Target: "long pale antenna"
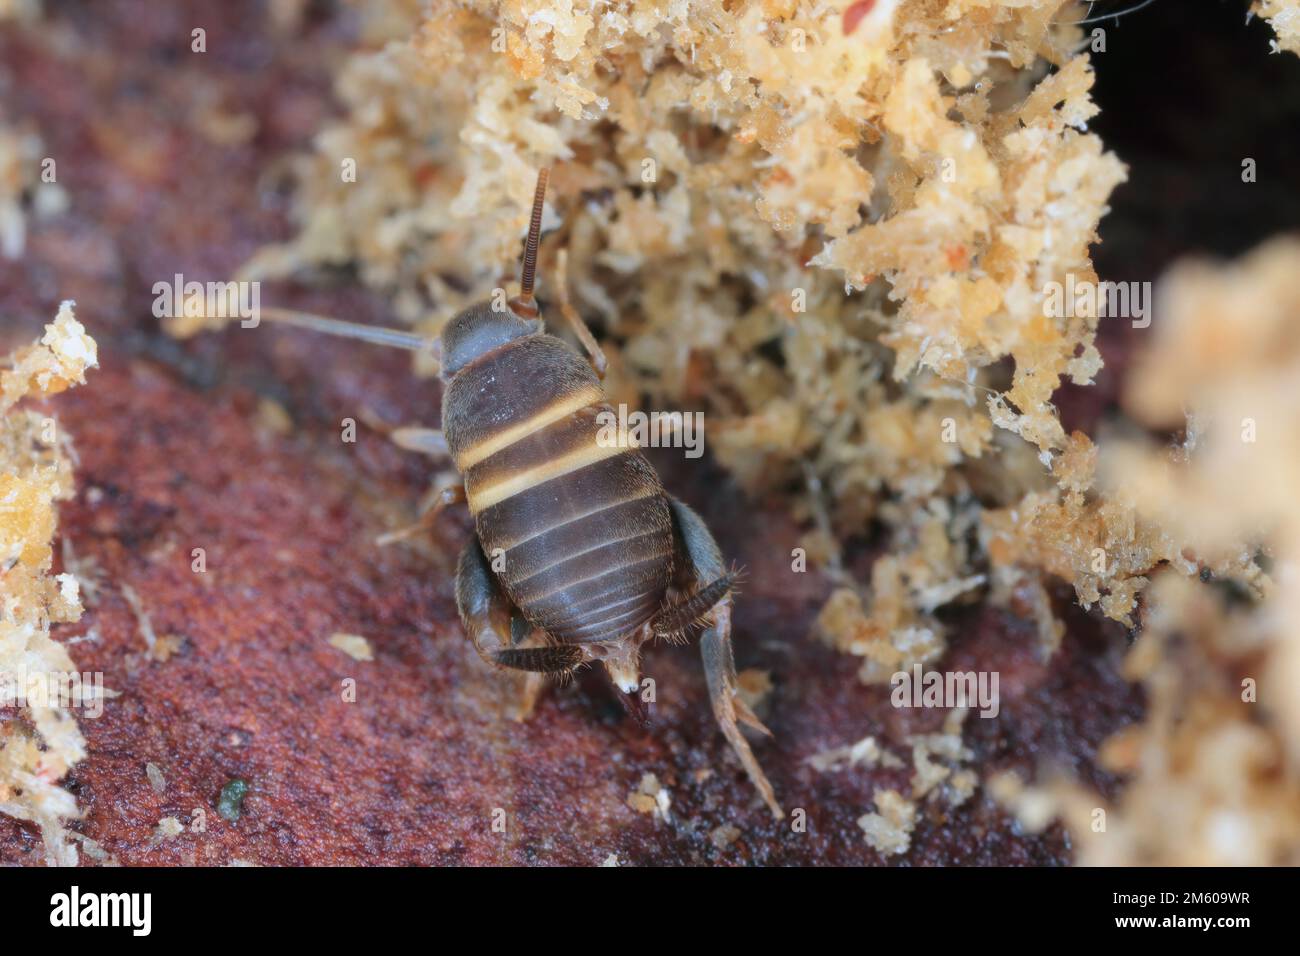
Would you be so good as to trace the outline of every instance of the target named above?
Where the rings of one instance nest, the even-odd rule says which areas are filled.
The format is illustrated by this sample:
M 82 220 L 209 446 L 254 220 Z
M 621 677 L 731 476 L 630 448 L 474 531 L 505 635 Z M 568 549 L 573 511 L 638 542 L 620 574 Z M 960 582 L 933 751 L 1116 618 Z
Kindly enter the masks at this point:
M 534 318 L 539 314 L 533 295 L 536 261 L 541 229 L 545 194 L 550 170 L 544 166 L 538 174 L 529 229 L 525 245 L 520 294 L 510 300 L 509 305 L 516 314 L 526 318 Z
M 1098 22 L 1109 19 L 1114 18 L 1118 21 L 1118 18 L 1138 11 L 1148 6 L 1156 0 L 1142 0 L 1144 1 L 1125 9 L 1092 17 L 1091 14 L 1093 5 L 1090 3 L 1088 14 L 1087 18 L 1074 22 L 1069 25 L 1081 25 Z
M 428 352 L 437 356 L 440 350 L 438 340 L 399 330 L 344 321 L 299 311 L 275 307 L 261 307 L 258 311 L 258 318 L 330 335 L 419 352 Z

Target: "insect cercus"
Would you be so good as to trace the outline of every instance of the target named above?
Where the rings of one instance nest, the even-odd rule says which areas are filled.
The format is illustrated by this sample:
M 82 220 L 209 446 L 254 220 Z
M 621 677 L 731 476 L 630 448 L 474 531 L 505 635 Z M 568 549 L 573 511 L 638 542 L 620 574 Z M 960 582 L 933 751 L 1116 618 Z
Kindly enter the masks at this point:
M 399 428 L 393 438 L 406 448 L 452 458 L 462 482 L 444 489 L 419 523 L 391 539 L 429 525 L 443 507 L 467 502 L 476 530 L 460 556 L 456 584 L 457 605 L 466 633 L 481 656 L 494 666 L 564 677 L 586 662 L 601 661 L 617 688 L 631 699 L 639 692 L 641 647 L 656 637 L 680 642 L 701 626 L 699 640 L 714 716 L 773 815 L 784 818 L 773 790 L 737 723 L 770 733 L 738 695 L 731 643 L 732 588 L 735 581 L 706 525 L 693 510 L 667 493 L 653 468 L 633 443 L 599 442 L 598 415 L 612 413 L 603 386 L 605 356 L 566 296 L 563 251 L 559 258 L 558 306 L 586 352 L 585 359 L 564 341 L 546 333 L 533 290 L 548 170 L 539 173 L 524 255 L 520 293 L 504 305 L 480 302 L 452 317 L 438 339 L 281 309 L 262 308 L 260 317 L 321 332 L 430 353 L 439 359 L 443 383 L 442 430 Z

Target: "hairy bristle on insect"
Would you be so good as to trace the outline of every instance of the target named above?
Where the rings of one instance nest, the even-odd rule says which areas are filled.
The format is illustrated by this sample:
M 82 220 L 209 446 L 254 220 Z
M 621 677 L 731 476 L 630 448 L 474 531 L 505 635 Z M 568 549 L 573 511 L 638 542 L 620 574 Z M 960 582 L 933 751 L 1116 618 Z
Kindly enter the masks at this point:
M 732 591 L 742 575 L 741 569 L 734 569 L 697 591 L 687 599 L 655 622 L 654 635 L 672 643 L 680 643 L 688 639 L 693 631 L 703 626 L 709 612 Z
M 570 671 L 582 663 L 582 653 L 579 647 L 557 645 L 532 651 L 533 659 L 540 659 L 545 662 L 545 671 L 552 673 Z M 518 667 L 524 660 L 524 654 L 519 650 L 511 648 L 497 651 L 495 657 L 497 663 L 507 667 Z

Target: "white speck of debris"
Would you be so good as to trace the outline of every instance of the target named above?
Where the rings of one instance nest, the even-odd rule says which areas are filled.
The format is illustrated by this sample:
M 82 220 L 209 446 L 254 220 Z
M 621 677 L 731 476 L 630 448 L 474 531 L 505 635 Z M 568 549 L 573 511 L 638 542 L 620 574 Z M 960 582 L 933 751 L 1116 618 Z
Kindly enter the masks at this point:
M 857 824 L 864 832 L 868 844 L 885 856 L 903 854 L 909 849 L 911 835 L 915 821 L 916 805 L 893 790 L 884 790 L 877 794 L 875 800 L 878 812 L 866 814 L 857 820 Z
M 161 770 L 156 764 L 149 762 L 145 764 L 145 773 L 154 792 L 160 795 L 164 793 L 166 788 L 166 784 L 165 779 Z
M 59 582 L 60 592 L 64 601 L 71 605 L 78 605 L 80 601 L 80 586 L 78 580 L 74 575 L 67 573 L 63 573 L 56 576 L 57 581 Z
M 868 736 L 853 744 L 834 748 L 809 757 L 806 762 L 820 772 L 847 769 L 863 766 L 870 769 L 877 766 L 900 767 L 904 764 L 897 756 L 881 748 L 874 737 Z
M 85 329 L 74 317 L 75 300 L 63 300 L 53 323 L 48 324 L 41 343 L 51 349 L 60 361 L 70 366 L 78 377 L 85 368 L 97 367 L 97 349 L 95 343 L 85 333 Z
M 159 821 L 149 841 L 149 849 L 156 847 L 166 840 L 173 839 L 181 834 L 184 829 L 177 817 L 171 816 L 163 818 Z
M 602 867 L 612 867 L 617 868 L 619 864 L 616 854 L 610 853 L 600 865 Z
M 740 829 L 731 824 L 723 824 L 713 829 L 710 833 L 710 839 L 717 850 L 724 850 L 733 843 L 741 834 Z
M 671 822 L 671 793 L 661 785 L 653 773 L 644 773 L 637 788 L 627 799 L 628 805 L 638 812 L 652 814 L 666 822 Z
M 329 639 L 328 643 L 357 661 L 373 661 L 374 657 L 372 648 L 366 638 L 359 635 L 344 633 L 335 633 Z
M 912 798 L 925 799 L 935 793 L 943 796 L 951 807 L 961 806 L 973 793 L 978 783 L 977 775 L 961 765 L 973 759 L 973 752 L 963 744 L 962 726 L 968 712 L 967 708 L 954 708 L 946 718 L 942 733 L 910 735 L 908 739 L 913 749 Z
M 1014 814 L 1021 827 L 1031 833 L 1038 833 L 1045 829 L 1057 815 L 1056 801 L 1044 788 L 1026 786 L 1015 773 L 1008 772 L 994 775 L 989 781 L 988 788 L 992 797 Z
M 139 630 L 151 655 L 155 651 L 157 640 L 149 615 L 144 609 L 141 599 L 135 590 L 126 584 L 121 584 L 121 592 L 137 618 Z
M 99 641 L 101 636 L 97 625 L 92 625 L 84 635 L 68 638 L 64 643 L 68 646 L 73 646 L 84 642 L 93 643 Z
M 98 862 L 107 863 L 111 865 L 116 865 L 111 856 L 103 850 L 102 846 L 96 841 L 80 833 L 72 832 L 69 834 L 80 842 L 88 857 Z
M 666 788 L 661 788 L 655 796 L 657 811 L 658 814 L 664 822 L 669 822 L 671 818 L 670 808 L 671 806 L 671 796 L 669 792 Z

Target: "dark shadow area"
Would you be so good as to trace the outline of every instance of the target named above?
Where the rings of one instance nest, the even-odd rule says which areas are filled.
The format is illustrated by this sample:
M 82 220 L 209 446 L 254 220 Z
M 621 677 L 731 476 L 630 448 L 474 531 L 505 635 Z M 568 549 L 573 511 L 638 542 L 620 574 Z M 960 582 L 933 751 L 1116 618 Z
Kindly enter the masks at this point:
M 1260 17 L 1247 18 L 1248 0 L 1158 0 L 1142 10 L 1084 25 L 1085 31 L 1104 30 L 1105 51 L 1091 54 L 1096 77 L 1093 96 L 1101 112 L 1089 126 L 1128 167 L 1128 179 L 1111 195 L 1111 212 L 1102 220 L 1093 254 L 1096 270 L 1103 280 L 1155 282 L 1177 259 L 1188 256 L 1237 257 L 1278 233 L 1300 231 L 1300 192 L 1295 181 L 1300 151 L 1300 58 L 1287 53 L 1270 53 L 1274 32 Z M 1066 430 L 1081 429 L 1094 435 L 1098 421 L 1116 413 L 1123 379 L 1134 351 L 1147 341 L 1151 330 L 1137 330 L 1126 320 L 1102 320 L 1096 340 L 1106 364 L 1093 387 L 1062 386 L 1056 398 Z M 1254 159 L 1255 182 L 1243 181 L 1243 162 Z M 1133 4 L 1118 2 L 1094 7 L 1094 18 L 1106 9 L 1123 10 Z

